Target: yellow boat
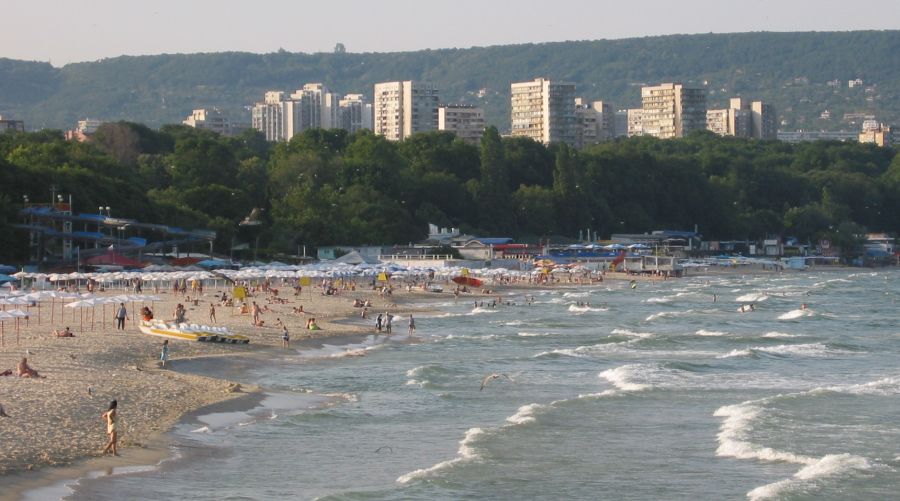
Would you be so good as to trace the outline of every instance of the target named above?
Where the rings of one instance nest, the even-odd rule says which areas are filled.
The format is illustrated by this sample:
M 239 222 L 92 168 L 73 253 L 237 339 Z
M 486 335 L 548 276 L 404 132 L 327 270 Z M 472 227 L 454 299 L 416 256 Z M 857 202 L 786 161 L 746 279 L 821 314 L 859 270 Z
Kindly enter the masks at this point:
M 249 343 L 249 338 L 245 336 L 231 333 L 224 327 L 214 327 L 203 325 L 180 323 L 182 324 L 167 323 L 159 321 L 142 321 L 139 327 L 142 333 L 171 339 L 206 342 L 218 342 L 234 344 L 245 344 Z

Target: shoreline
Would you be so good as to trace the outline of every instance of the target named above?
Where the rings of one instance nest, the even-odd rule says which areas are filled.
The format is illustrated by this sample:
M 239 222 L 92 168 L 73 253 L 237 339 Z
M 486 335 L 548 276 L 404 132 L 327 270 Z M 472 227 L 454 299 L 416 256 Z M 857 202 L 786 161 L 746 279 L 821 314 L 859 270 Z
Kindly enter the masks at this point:
M 155 369 L 154 357 L 138 359 L 138 371 L 154 374 L 161 373 L 182 381 L 193 380 L 194 392 L 206 392 L 207 401 L 179 407 L 154 429 L 138 431 L 133 440 L 122 440 L 124 457 L 99 457 L 89 454 L 57 461 L 52 458 L 32 469 L 27 467 L 16 469 L 0 463 L 0 490 L 16 499 L 38 489 L 56 486 L 63 488 L 99 471 L 113 471 L 116 475 L 116 468 L 154 468 L 171 459 L 172 433 L 177 425 L 201 415 L 230 410 L 248 411 L 258 406 L 266 396 L 266 390 L 256 387 L 248 387 L 246 392 L 234 393 L 231 380 L 195 373 L 189 369 L 194 362 L 212 360 L 219 357 L 240 358 L 252 364 L 283 352 L 280 346 L 280 335 L 270 327 L 251 331 L 254 335 L 249 348 L 235 350 L 235 346 L 199 345 L 190 346 L 186 355 L 171 359 L 171 370 Z M 371 309 L 369 318 L 364 321 L 359 318 L 360 310 L 349 305 L 353 297 L 367 297 L 379 303 L 373 291 L 344 292 L 342 296 L 298 298 L 304 305 L 317 304 L 307 311 L 323 311 L 316 315 L 325 330 L 306 333 L 291 342 L 291 354 L 304 349 L 358 343 L 375 333 L 365 325 L 374 322 L 374 316 L 382 310 L 400 313 L 414 312 L 426 316 L 432 311 L 431 304 L 454 299 L 452 293 L 428 293 L 418 290 L 408 293 L 397 288 L 397 295 Z M 526 294 L 534 288 L 575 287 L 593 287 L 601 283 L 583 284 L 561 281 L 553 284 L 491 284 L 495 294 Z M 709 270 L 711 275 L 731 274 L 738 275 L 776 273 L 770 270 L 732 268 L 725 270 Z M 298 316 L 290 324 L 291 333 L 295 332 L 306 316 Z M 142 345 L 159 345 L 151 336 L 139 336 Z M 464 302 L 469 298 L 490 297 L 480 293 L 474 292 L 460 297 Z M 247 316 L 229 315 L 233 325 Z M 695 278 L 707 271 L 692 270 L 688 278 Z M 830 267 L 804 271 L 839 271 Z M 3 402 L 9 410 L 9 397 L 2 395 Z M 612 280 L 630 280 L 630 278 L 608 277 Z M 5 430 L 0 427 L 0 437 L 5 438 Z M 289 319 L 289 314 L 274 311 Z M 172 304 L 180 298 L 170 297 Z M 97 442 L 97 449 L 103 446 L 102 442 Z M 50 342 L 72 341 L 56 339 Z M 185 345 L 179 344 L 179 353 Z M 203 298 L 201 306 L 209 299 Z M 272 315 L 266 314 L 267 322 Z M 332 310 L 325 313 L 324 307 Z M 99 428 L 95 421 L 92 426 Z
M 307 313 L 293 316 L 288 305 L 270 303 L 263 315 L 267 325 L 259 328 L 248 326 L 249 315 L 235 314 L 236 309 L 217 308 L 218 324 L 251 338 L 250 345 L 226 345 L 170 341 L 173 356 L 167 369 L 160 368 L 156 358 L 162 338 L 139 334 L 130 315 L 143 304 L 128 305 L 129 315 L 124 336 L 112 330 L 113 321 L 97 319 L 103 313 L 96 307 L 93 330 L 81 329 L 81 319 L 90 319 L 56 304 L 56 322 L 48 323 L 48 305 L 42 301 L 39 322 L 34 307 L 27 325 L 21 325 L 21 345 L 16 347 L 14 331 L 6 323 L 5 346 L 0 348 L 0 369 L 13 368 L 21 353 L 46 379 L 0 377 L 0 401 L 11 418 L 0 418 L 0 442 L 4 443 L 4 454 L 0 459 L 0 499 L 19 499 L 35 490 L 56 487 L 69 492 L 66 486 L 99 471 L 156 467 L 170 458 L 171 434 L 179 423 L 223 409 L 253 410 L 266 396 L 265 390 L 254 386 L 242 388 L 229 379 L 199 374 L 189 368 L 195 363 L 227 356 L 254 365 L 281 354 L 359 343 L 375 332 L 367 327 L 382 310 L 396 314 L 427 312 L 432 295 L 397 290 L 394 297 L 384 299 L 371 290 L 342 291 L 338 296 L 321 296 L 316 293 L 286 298 L 288 303 L 303 304 Z M 120 402 L 120 458 L 98 455 L 107 437 L 98 417 L 112 397 Z M 156 313 L 170 311 L 183 297 L 164 291 L 153 305 Z M 215 287 L 188 308 L 189 319 L 199 318 L 212 298 Z M 292 334 L 290 352 L 282 351 L 280 330 L 271 325 L 280 317 Z M 351 302 L 357 297 L 372 300 L 371 317 L 363 321 Z M 60 339 L 46 333 L 62 324 L 75 326 L 76 338 Z M 302 327 L 309 316 L 315 316 L 322 330 L 308 332 Z M 170 398 L 146 380 L 164 381 L 174 395 Z M 75 444 L 67 443 L 67 430 L 78 429 L 79 441 Z M 433 300 L 446 299 L 449 295 L 434 294 Z M 42 433 L 56 430 L 55 438 Z M 109 296 L 125 291 L 106 291 Z M 14 451 L 5 444 L 18 444 Z M 41 423 L 28 422 L 39 416 Z M 137 408 L 145 414 L 134 416 Z

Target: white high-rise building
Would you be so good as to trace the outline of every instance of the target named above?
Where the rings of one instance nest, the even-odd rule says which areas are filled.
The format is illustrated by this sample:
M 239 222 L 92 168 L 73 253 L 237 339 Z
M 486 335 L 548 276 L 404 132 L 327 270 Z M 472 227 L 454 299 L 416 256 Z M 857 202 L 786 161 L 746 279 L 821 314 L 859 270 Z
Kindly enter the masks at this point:
M 290 117 L 292 113 L 288 108 L 288 102 L 284 98 L 284 92 L 278 91 L 270 91 L 265 93 L 264 101 L 260 103 L 256 103 L 251 110 L 251 127 L 263 133 L 268 141 L 280 141 L 289 140 L 291 136 L 286 135 L 287 131 L 286 122 L 291 122 L 292 126 L 292 120 L 286 120 L 285 117 Z
M 694 130 L 701 130 L 706 128 L 706 120 L 705 89 L 689 88 L 679 83 L 665 83 L 655 86 L 642 87 L 642 135 L 648 135 L 664 139 L 684 137 Z
M 321 83 L 308 83 L 290 95 L 292 103 L 292 117 L 293 121 L 291 137 L 311 128 L 321 128 L 328 129 L 338 127 L 339 97 L 332 93 Z
M 438 118 L 439 92 L 434 84 L 425 82 L 403 81 L 377 83 L 374 87 L 374 132 L 385 137 L 390 140 L 402 140 L 416 133 L 438 129 Z
M 777 139 L 776 115 L 773 107 L 760 101 L 748 102 L 740 97 L 730 99 L 729 108 L 711 110 L 707 110 L 707 129 L 719 135 L 761 139 Z
M 308 83 L 288 96 L 282 91 L 270 91 L 266 93 L 264 102 L 255 104 L 251 113 L 252 122 L 250 126 L 264 133 L 268 141 L 286 141 L 308 129 L 315 128 L 339 128 L 339 100 L 337 95 L 332 93 L 321 83 Z
M 197 109 L 193 110 L 191 115 L 186 118 L 182 123 L 190 127 L 209 130 L 227 136 L 232 134 L 232 128 L 229 118 L 217 108 L 205 108 L 203 109 Z
M 542 143 L 562 142 L 575 147 L 577 143 L 578 129 L 575 105 L 575 84 L 564 82 L 553 82 L 549 79 L 537 78 L 532 82 L 511 83 L 511 136 L 516 137 L 527 137 Z
M 369 103 L 363 94 L 346 94 L 343 99 L 339 100 L 339 122 L 337 127 L 344 129 L 352 133 L 362 129 L 373 129 L 373 108 L 371 103 Z
M 471 144 L 479 144 L 485 129 L 484 112 L 482 108 L 466 105 L 441 105 L 438 109 L 438 130 L 453 132 L 458 138 Z

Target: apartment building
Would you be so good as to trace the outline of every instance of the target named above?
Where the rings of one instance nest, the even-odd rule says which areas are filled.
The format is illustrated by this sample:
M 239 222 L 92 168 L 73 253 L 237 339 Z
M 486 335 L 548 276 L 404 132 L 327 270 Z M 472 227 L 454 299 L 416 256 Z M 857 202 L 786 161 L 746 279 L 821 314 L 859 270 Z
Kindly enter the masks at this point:
M 615 135 L 615 116 L 610 105 L 601 101 L 588 102 L 581 98 L 575 98 L 575 104 L 577 121 L 578 125 L 576 143 L 578 147 L 583 147 L 612 139 Z
M 337 127 L 348 131 L 352 133 L 362 129 L 373 129 L 373 106 L 367 100 L 363 94 L 347 94 L 338 102 L 339 114 Z
M 25 131 L 24 122 L 20 120 L 4 119 L 3 116 L 0 116 L 0 133 L 4 133 L 10 131 L 16 131 L 23 132 Z
M 874 144 L 880 147 L 885 147 L 893 145 L 893 131 L 892 127 L 879 123 L 874 120 L 868 120 L 864 122 L 862 130 L 859 134 L 859 142 Z
M 193 110 L 191 114 L 181 123 L 190 127 L 209 130 L 222 135 L 228 136 L 232 134 L 232 125 L 227 115 L 217 108 L 204 108 Z
M 764 140 L 777 140 L 778 125 L 776 109 L 772 105 L 759 101 L 754 101 L 750 104 L 751 120 L 751 137 Z
M 719 135 L 761 139 L 777 139 L 777 125 L 774 107 L 760 101 L 749 102 L 740 97 L 730 99 L 728 108 L 707 110 L 707 129 Z
M 614 127 L 613 138 L 624 137 L 628 136 L 628 110 L 625 109 L 615 111 L 614 116 Z
M 626 137 L 643 136 L 643 108 L 633 108 L 625 110 L 626 120 Z
M 657 137 L 662 139 L 683 137 L 695 130 L 701 130 L 706 128 L 706 97 L 704 89 L 687 87 L 679 83 L 664 83 L 659 85 L 642 87 L 641 95 L 642 101 L 642 122 L 641 126 L 642 134 Z
M 100 120 L 85 118 L 87 119 L 77 121 L 76 126 L 74 129 L 67 130 L 64 134 L 65 139 L 68 141 L 73 141 L 84 142 L 88 140 L 104 122 Z
M 484 112 L 482 108 L 466 105 L 441 105 L 438 109 L 438 130 L 452 132 L 460 139 L 471 144 L 479 144 L 483 135 L 485 128 Z
M 391 140 L 402 140 L 416 133 L 438 129 L 439 91 L 434 84 L 425 82 L 405 81 L 376 83 L 374 87 L 374 132 Z
M 575 84 L 564 82 L 554 82 L 548 79 L 538 78 L 531 82 L 511 83 L 511 136 L 516 137 L 527 137 L 545 144 L 556 142 L 562 142 L 573 146 L 577 145 L 579 132 L 575 104 Z
M 330 91 L 321 83 L 308 83 L 290 95 L 293 123 L 293 135 L 298 134 L 305 130 L 312 128 L 323 128 L 328 129 L 337 127 L 339 120 L 339 97 Z
M 282 141 L 289 140 L 291 136 L 286 135 L 286 123 L 285 116 L 291 116 L 291 110 L 288 110 L 288 102 L 284 98 L 284 92 L 278 91 L 270 91 L 265 93 L 264 101 L 260 103 L 256 103 L 251 110 L 251 127 L 263 133 L 268 141 Z

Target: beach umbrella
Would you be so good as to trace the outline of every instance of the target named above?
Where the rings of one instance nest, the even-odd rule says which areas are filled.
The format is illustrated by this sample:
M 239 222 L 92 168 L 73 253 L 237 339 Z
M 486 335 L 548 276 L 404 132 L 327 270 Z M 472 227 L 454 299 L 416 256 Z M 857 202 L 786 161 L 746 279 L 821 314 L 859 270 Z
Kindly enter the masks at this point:
M 74 309 L 80 309 L 80 323 L 81 329 L 83 332 L 84 322 L 84 314 L 83 309 L 88 307 L 93 308 L 99 303 L 94 299 L 82 299 L 65 305 L 66 308 L 73 308 L 73 321 L 74 319 Z M 93 329 L 93 309 L 92 310 L 91 325 L 91 329 Z
M 29 318 L 29 313 L 19 310 L 12 310 L 7 312 L 5 312 L 15 318 L 16 324 L 16 345 L 19 346 L 19 335 L 20 331 L 19 326 L 19 318 Z
M 3 326 L 5 321 L 11 320 L 17 318 L 9 313 L 4 311 L 0 311 L 0 347 L 5 346 Z

